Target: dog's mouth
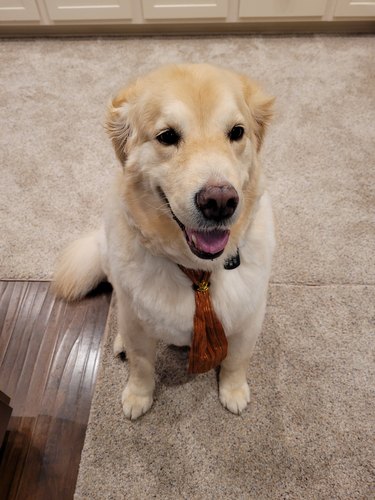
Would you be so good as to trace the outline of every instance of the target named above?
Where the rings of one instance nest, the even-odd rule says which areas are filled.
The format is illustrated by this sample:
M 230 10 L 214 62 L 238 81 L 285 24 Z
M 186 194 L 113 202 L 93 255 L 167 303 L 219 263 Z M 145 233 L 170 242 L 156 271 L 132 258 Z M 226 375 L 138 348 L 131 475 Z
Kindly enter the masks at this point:
M 184 227 L 184 231 L 189 248 L 194 254 L 203 259 L 214 259 L 218 257 L 223 253 L 229 238 L 230 230 L 221 230 L 217 229 L 209 231 L 200 231 Z
M 208 259 L 212 260 L 218 258 L 223 252 L 228 242 L 230 233 L 229 229 L 222 229 L 216 228 L 208 230 L 203 230 L 188 228 L 179 220 L 172 210 L 168 199 L 162 189 L 158 188 L 160 195 L 168 206 L 172 216 L 184 233 L 187 243 L 192 253 L 202 259 Z

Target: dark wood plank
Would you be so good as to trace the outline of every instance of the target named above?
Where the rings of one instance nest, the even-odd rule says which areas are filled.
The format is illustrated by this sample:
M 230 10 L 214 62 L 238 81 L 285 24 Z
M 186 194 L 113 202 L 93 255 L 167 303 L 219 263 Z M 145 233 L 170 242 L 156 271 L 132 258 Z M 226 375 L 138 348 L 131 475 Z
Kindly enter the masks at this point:
M 1 448 L 9 422 L 12 411 L 10 404 L 10 398 L 0 390 L 0 448 Z
M 77 303 L 68 304 L 55 298 L 48 282 L 4 282 L 0 283 L 0 389 L 10 397 L 13 412 L 0 456 L 0 499 L 69 499 L 73 497 L 80 459 L 97 371 L 102 338 L 109 309 L 110 293 L 106 290 Z

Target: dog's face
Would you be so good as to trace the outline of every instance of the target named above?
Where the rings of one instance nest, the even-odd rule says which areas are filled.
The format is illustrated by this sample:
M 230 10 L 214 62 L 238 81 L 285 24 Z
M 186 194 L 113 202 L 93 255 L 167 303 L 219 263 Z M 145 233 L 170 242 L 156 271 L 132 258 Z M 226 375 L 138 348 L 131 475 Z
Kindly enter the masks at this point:
M 167 256 L 177 263 L 196 268 L 211 269 L 212 263 L 236 253 L 242 233 L 249 223 L 254 203 L 261 193 L 258 154 L 267 124 L 271 116 L 272 99 L 263 95 L 256 85 L 243 76 L 208 65 L 177 65 L 163 68 L 139 80 L 121 92 L 112 102 L 107 123 L 107 127 L 123 169 L 120 192 L 124 198 L 130 222 L 142 237 L 143 244 L 155 253 Z

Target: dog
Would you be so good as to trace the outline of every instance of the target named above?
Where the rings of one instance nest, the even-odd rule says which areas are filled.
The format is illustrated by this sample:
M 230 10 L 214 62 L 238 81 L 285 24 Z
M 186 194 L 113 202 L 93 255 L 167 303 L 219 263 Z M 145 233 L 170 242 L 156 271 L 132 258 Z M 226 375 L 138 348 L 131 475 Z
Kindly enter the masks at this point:
M 118 93 L 109 106 L 106 127 L 122 167 L 116 178 L 105 210 L 103 227 L 73 243 L 63 252 L 56 269 L 54 284 L 57 295 L 67 300 L 78 300 L 106 278 L 112 285 L 117 296 L 119 332 L 114 344 L 115 355 L 125 350 L 129 361 L 129 377 L 122 395 L 123 412 L 133 421 L 149 410 L 153 402 L 156 343 L 160 340 L 178 346 L 191 346 L 197 304 L 191 281 L 182 269 L 210 272 L 209 290 L 212 307 L 227 339 L 227 353 L 220 365 L 218 394 L 222 405 L 234 414 L 240 414 L 250 402 L 247 368 L 265 315 L 267 290 L 275 242 L 272 210 L 259 157 L 266 129 L 272 117 L 274 98 L 268 96 L 247 76 L 207 64 L 181 64 L 162 67 L 136 80 Z

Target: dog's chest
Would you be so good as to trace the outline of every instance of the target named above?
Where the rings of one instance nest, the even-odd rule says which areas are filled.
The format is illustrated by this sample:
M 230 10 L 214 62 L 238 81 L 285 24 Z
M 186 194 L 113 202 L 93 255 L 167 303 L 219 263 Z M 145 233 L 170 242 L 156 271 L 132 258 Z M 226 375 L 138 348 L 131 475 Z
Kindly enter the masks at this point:
M 150 335 L 176 345 L 190 345 L 195 307 L 194 291 L 178 266 L 163 259 L 151 258 L 153 259 L 143 261 L 142 265 L 134 266 L 128 266 L 124 275 L 123 284 L 130 296 L 132 308 L 137 316 L 142 322 Z
M 177 345 L 189 345 L 191 341 L 195 308 L 195 293 L 189 280 L 178 267 L 178 266 L 163 259 L 152 259 L 152 262 L 143 262 L 142 266 L 129 266 L 126 271 L 126 277 L 124 284 L 130 294 L 133 310 L 152 336 Z M 211 299 L 216 313 L 221 321 L 228 337 L 240 329 L 249 315 L 251 307 L 251 285 L 242 278 L 239 270 L 223 270 L 212 275 L 210 291 Z

